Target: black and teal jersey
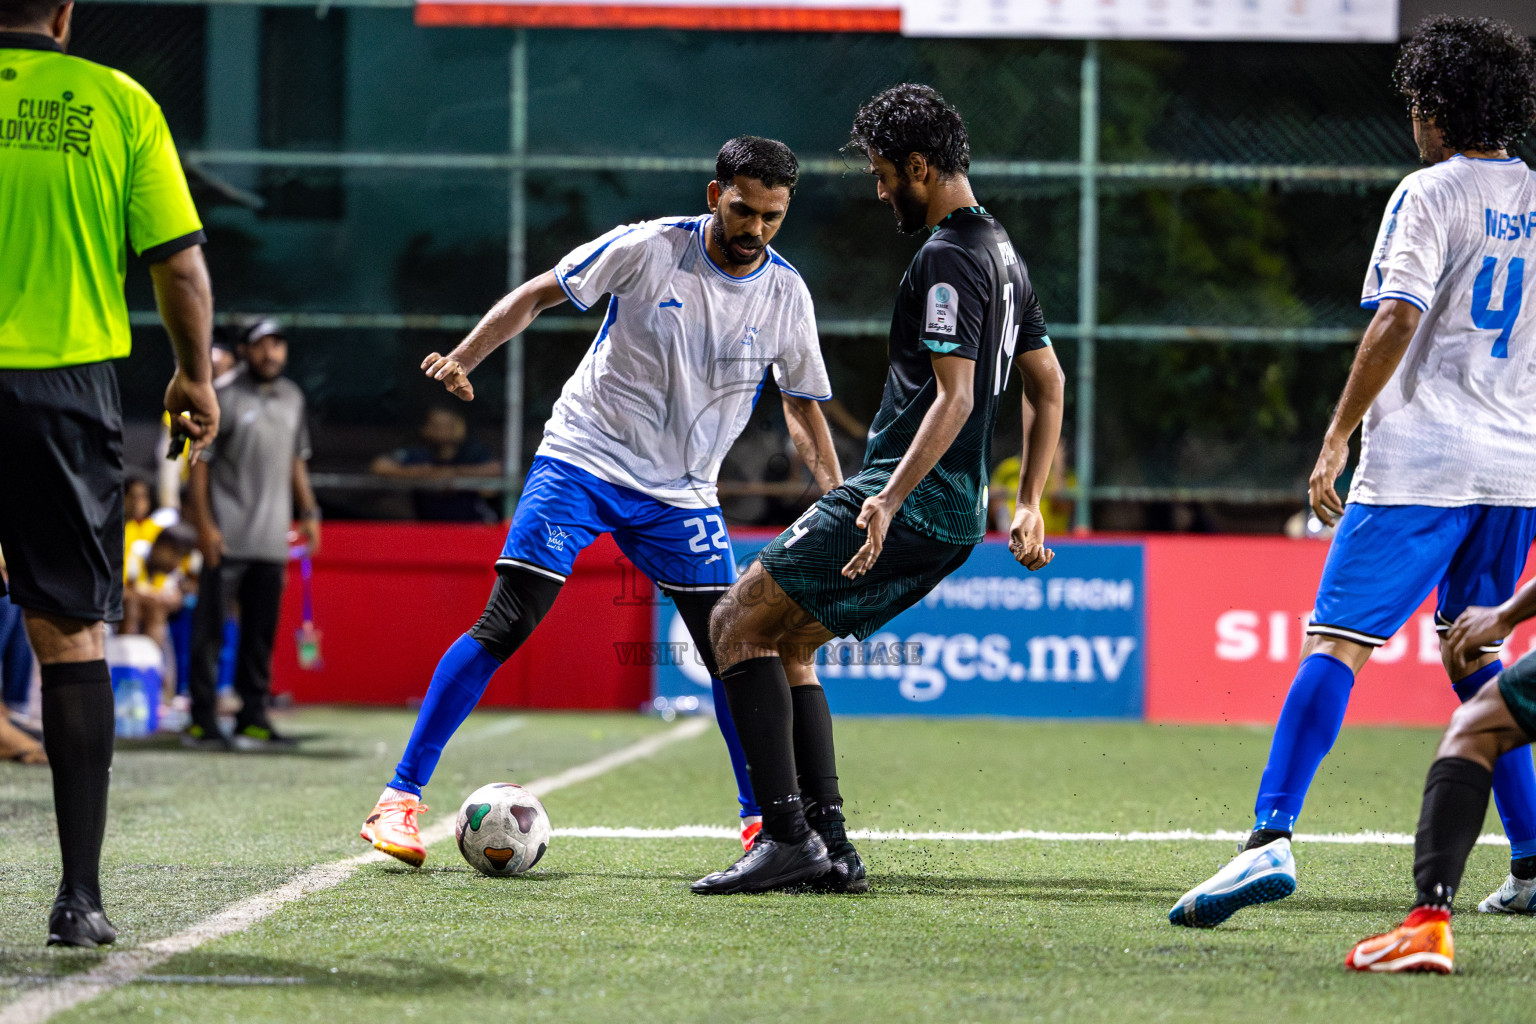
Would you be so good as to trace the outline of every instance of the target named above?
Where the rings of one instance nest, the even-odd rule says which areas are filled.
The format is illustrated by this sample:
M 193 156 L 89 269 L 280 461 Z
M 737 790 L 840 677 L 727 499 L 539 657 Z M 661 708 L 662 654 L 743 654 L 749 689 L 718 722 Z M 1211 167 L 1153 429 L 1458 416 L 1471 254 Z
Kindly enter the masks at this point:
M 1014 352 L 1034 350 L 1050 344 L 1040 306 L 1025 269 L 1002 226 L 980 206 L 958 209 L 941 222 L 911 261 L 900 285 L 887 346 L 890 366 L 880 408 L 872 426 L 863 469 L 847 483 L 866 497 L 879 493 L 907 451 L 936 394 L 934 356 L 957 356 L 974 361 L 974 407 L 951 446 L 905 500 L 896 517 L 931 538 L 954 544 L 975 544 L 984 537 L 991 440 L 999 399 L 1007 385 Z

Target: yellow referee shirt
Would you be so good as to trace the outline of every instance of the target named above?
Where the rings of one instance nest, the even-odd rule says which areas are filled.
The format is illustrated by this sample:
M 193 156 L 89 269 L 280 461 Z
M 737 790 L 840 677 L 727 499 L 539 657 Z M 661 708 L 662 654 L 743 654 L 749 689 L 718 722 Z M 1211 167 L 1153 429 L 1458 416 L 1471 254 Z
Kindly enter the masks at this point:
M 155 262 L 205 240 L 166 122 L 158 105 L 141 86 L 125 74 L 66 54 L 49 36 L 31 33 L 0 32 L 0 368 L 21 369 L 62 367 L 124 357 L 130 352 L 131 338 L 123 289 L 128 243 L 143 257 Z

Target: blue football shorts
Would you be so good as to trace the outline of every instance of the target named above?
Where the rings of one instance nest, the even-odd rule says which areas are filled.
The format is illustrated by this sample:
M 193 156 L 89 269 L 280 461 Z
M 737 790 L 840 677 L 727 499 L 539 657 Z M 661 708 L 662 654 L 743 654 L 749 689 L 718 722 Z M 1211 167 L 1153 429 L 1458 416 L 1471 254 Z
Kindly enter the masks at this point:
M 1436 626 L 1443 634 L 1466 607 L 1499 605 L 1514 593 L 1536 531 L 1536 508 L 1475 505 L 1447 508 L 1414 505 L 1376 506 L 1353 503 L 1347 505 L 1328 554 L 1307 633 L 1341 638 L 1374 647 L 1385 643 L 1403 626 L 1433 588 L 1438 591 Z M 1489 645 L 1484 652 L 1497 653 L 1500 645 Z
M 576 556 L 602 533 L 610 533 L 631 562 L 664 590 L 674 592 L 724 592 L 736 578 L 736 565 L 722 512 L 719 506 L 701 509 L 677 507 L 630 488 L 612 484 L 572 464 L 545 456 L 536 457 L 527 477 L 497 566 L 514 566 L 563 582 L 569 576 Z

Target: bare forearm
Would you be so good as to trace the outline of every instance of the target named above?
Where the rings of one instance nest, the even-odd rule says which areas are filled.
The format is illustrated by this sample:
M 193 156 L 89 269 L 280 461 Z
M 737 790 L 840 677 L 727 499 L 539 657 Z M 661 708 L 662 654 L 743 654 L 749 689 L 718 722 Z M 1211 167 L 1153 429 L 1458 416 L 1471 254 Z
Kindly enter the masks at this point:
M 1052 347 L 1046 346 L 1019 355 L 1016 359 L 1022 384 L 1022 432 L 1024 440 L 1017 504 L 1029 506 L 1039 506 L 1058 447 L 1065 400 L 1065 377 Z
M 482 319 L 449 355 L 462 364 L 466 371 L 473 370 L 490 354 L 511 338 L 523 332 L 540 313 L 564 300 L 565 296 L 551 271 L 524 283 L 502 298 Z
M 193 461 L 190 466 L 184 513 L 189 523 L 197 530 L 204 530 L 214 525 L 212 518 L 209 497 L 208 469 L 206 464 L 200 461 Z
M 1369 408 L 1392 377 L 1416 331 L 1420 320 L 1420 310 L 1405 302 L 1388 299 L 1383 300 L 1365 334 L 1356 355 L 1346 384 L 1328 430 L 1328 436 L 1335 440 L 1347 440 L 1360 425 Z
M 292 473 L 293 494 L 295 506 L 300 518 L 311 518 L 319 511 L 307 470 L 307 464 L 301 459 L 295 458 Z
M 178 366 L 192 381 L 205 382 L 211 379 L 210 347 L 213 303 L 210 280 L 200 246 L 193 246 L 149 267 L 159 312 L 169 336 Z
M 1025 411 L 1025 443 L 1023 451 L 1023 470 L 1020 475 L 1017 499 L 1019 504 L 1038 505 L 1042 497 L 1059 441 L 1064 405 L 1061 394 L 1041 395 L 1032 404 L 1027 394 L 1023 400 Z
M 1518 624 L 1536 616 L 1536 580 L 1530 580 L 1499 608 L 1500 619 L 1511 629 Z
M 825 493 L 842 484 L 843 478 L 827 420 L 818 401 L 783 394 L 783 406 L 791 438 L 802 459 L 811 470 L 818 484 Z

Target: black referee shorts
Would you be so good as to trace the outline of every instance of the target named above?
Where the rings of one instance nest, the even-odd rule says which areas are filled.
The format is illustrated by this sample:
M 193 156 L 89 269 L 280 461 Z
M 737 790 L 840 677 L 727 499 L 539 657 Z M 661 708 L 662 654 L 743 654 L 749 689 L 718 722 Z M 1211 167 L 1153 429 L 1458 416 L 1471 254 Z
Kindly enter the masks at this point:
M 122 418 L 117 380 L 112 363 L 104 362 L 54 369 L 30 370 L 0 369 L 0 544 L 10 581 L 0 586 L 22 608 L 89 621 L 119 621 L 122 617 L 124 535 Z

